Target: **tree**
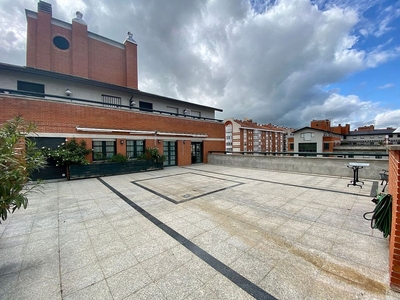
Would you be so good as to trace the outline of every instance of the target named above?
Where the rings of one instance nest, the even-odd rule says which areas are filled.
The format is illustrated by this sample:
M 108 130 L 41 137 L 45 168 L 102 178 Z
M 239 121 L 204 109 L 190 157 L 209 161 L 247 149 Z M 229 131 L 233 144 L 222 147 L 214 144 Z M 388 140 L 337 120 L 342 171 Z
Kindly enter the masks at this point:
M 25 137 L 31 133 L 35 133 L 36 127 L 33 123 L 25 122 L 21 116 L 18 116 L 3 125 L 0 130 L 0 212 L 1 220 L 5 221 L 9 213 L 14 213 L 15 209 L 20 209 L 21 206 L 26 209 L 28 202 L 27 194 L 38 186 L 39 182 L 34 183 L 30 182 L 30 176 L 33 171 L 45 166 L 46 161 L 44 156 L 40 151 L 35 148 L 36 144 L 31 140 Z

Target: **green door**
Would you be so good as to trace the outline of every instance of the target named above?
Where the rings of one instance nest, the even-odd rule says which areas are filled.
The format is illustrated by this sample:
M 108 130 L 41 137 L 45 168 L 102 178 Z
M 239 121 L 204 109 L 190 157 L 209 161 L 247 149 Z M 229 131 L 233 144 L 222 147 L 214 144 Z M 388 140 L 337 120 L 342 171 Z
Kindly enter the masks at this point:
M 174 141 L 164 141 L 163 150 L 166 157 L 166 159 L 164 162 L 164 166 L 174 166 L 178 163 L 176 163 L 177 159 L 176 154 L 176 142 Z

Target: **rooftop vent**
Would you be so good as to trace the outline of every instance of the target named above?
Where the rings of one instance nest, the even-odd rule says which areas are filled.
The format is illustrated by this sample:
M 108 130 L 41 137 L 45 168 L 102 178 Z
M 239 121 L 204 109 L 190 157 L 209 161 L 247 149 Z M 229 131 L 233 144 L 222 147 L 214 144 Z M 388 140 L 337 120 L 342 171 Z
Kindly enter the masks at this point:
M 51 4 L 46 2 L 40 1 L 38 3 L 38 11 L 41 11 L 47 13 L 51 15 L 52 13 L 52 8 Z

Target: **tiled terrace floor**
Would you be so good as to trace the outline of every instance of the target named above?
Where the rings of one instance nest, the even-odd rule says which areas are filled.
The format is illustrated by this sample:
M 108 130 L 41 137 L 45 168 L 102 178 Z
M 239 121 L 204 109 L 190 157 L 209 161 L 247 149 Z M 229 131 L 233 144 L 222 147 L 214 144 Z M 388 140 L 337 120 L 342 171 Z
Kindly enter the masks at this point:
M 0 225 L 0 299 L 238 299 L 338 299 L 400 299 L 400 295 L 388 289 L 388 242 L 379 231 L 372 231 L 369 222 L 363 219 L 363 213 L 373 210 L 375 206 L 371 201 L 372 181 L 366 181 L 363 188 L 346 185 L 351 178 L 346 178 L 223 167 L 212 165 L 195 165 L 185 168 L 173 167 L 158 171 L 92 179 L 45 183 L 41 193 L 31 194 L 28 208 L 17 212 Z

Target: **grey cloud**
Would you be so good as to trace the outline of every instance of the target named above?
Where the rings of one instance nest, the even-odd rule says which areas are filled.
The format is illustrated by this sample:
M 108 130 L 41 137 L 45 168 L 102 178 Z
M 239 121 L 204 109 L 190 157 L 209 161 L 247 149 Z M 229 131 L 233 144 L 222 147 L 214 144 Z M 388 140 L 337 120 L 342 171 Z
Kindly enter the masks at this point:
M 179 0 L 117 1 L 79 0 L 66 4 L 52 0 L 54 17 L 70 23 L 77 10 L 82 11 L 89 30 L 122 43 L 128 31 L 132 31 L 138 44 L 139 62 L 139 88 L 145 91 L 224 109 L 224 113 L 216 117 L 251 118 L 261 123 L 272 123 L 297 127 L 308 125 L 311 118 L 359 118 L 345 109 L 339 101 L 349 101 L 350 97 L 338 96 L 337 91 L 325 91 L 322 87 L 341 80 L 354 73 L 369 67 L 376 66 L 397 56 L 399 51 L 386 46 L 385 50 L 376 49 L 366 52 L 354 48 L 359 38 L 355 32 L 360 32 L 360 24 L 366 27 L 367 23 L 361 16 L 362 11 L 377 4 L 378 1 L 330 1 L 314 1 L 317 6 L 307 0 L 293 0 L 269 1 L 264 13 L 255 13 L 247 1 L 211 1 L 201 0 L 189 1 Z M 26 0 L 20 7 L 13 1 L 2 1 L 0 7 L 4 10 L 7 4 L 18 12 L 18 23 L 25 25 L 24 7 L 36 11 L 31 1 Z M 11 32 L 9 36 L 0 29 L 1 36 L 8 36 L 7 41 L 18 49 L 24 49 L 24 39 Z M 7 62 L 14 63 L 25 57 L 24 50 L 16 50 L 11 60 L 0 44 L 1 55 Z M 357 101 L 347 107 L 360 110 L 368 107 L 368 103 Z M 361 116 L 367 120 L 373 120 L 374 116 L 365 113 Z M 329 105 L 333 100 L 338 105 Z M 370 32 L 375 29 L 363 29 Z

